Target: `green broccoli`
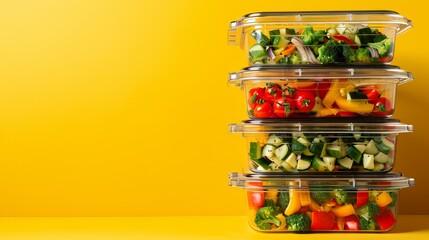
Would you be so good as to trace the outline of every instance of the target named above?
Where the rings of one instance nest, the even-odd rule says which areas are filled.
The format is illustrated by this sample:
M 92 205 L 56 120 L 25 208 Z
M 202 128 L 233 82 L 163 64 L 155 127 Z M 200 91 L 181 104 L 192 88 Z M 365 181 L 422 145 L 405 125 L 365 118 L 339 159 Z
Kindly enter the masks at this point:
M 314 31 L 312 27 L 310 25 L 305 28 L 304 29 L 301 35 L 302 40 L 304 45 L 311 45 L 315 40 Z
M 331 40 L 330 39 L 327 43 L 318 49 L 318 55 L 317 59 L 323 63 L 323 64 L 341 62 L 342 57 L 343 59 L 342 53 L 342 49 L 341 45 L 338 45 L 335 41 Z
M 323 30 L 318 30 L 314 32 L 314 39 L 313 44 L 321 42 L 323 42 L 326 35 L 326 32 Z
M 348 44 L 343 44 L 343 49 L 342 54 L 347 62 L 350 63 L 355 62 L 356 60 L 356 55 L 355 53 Z
M 321 204 L 330 200 L 330 193 L 329 191 L 321 190 L 313 190 L 313 188 L 310 192 L 310 195 L 313 200 L 318 204 Z
M 282 191 L 278 193 L 277 199 L 280 206 L 283 211 L 286 209 L 289 203 L 290 198 L 289 196 L 289 192 L 287 191 Z
M 363 217 L 359 217 L 359 229 L 362 230 L 375 230 L 376 226 L 376 224 L 374 220 L 375 219 L 369 218 L 371 219 L 366 219 Z
M 391 49 L 392 45 L 392 41 L 389 39 L 387 38 L 379 42 L 373 43 L 368 43 L 368 47 L 369 46 L 373 48 L 376 49 L 380 57 L 386 57 L 389 53 Z
M 355 210 L 356 214 L 359 216 L 368 220 L 372 218 L 380 213 L 380 211 L 379 207 L 376 202 L 370 201 L 365 205 Z
M 343 204 L 347 203 L 347 192 L 345 190 L 341 189 L 336 189 L 332 191 L 333 196 L 337 203 L 339 204 Z
M 281 225 L 281 221 L 275 217 L 279 212 L 279 208 L 278 207 L 268 206 L 264 206 L 257 211 L 256 214 L 254 221 L 258 227 L 259 228 L 263 230 L 270 230 L 273 223 L 277 227 Z
M 358 48 L 356 51 L 356 61 L 360 63 L 371 63 L 371 55 L 368 49 L 364 48 Z
M 298 51 L 294 51 L 293 53 L 289 55 L 288 62 L 290 64 L 300 64 L 301 62 L 301 57 Z
M 286 218 L 286 221 L 288 228 L 289 231 L 295 231 L 302 232 L 309 231 L 310 229 L 311 224 L 311 220 L 306 214 L 302 213 L 296 213 Z

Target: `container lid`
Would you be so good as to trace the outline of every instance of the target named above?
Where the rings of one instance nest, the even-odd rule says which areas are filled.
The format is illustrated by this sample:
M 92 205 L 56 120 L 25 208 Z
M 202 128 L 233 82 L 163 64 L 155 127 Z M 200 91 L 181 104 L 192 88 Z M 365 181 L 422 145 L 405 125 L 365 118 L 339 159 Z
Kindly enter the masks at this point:
M 320 134 L 325 133 L 352 133 L 356 132 L 363 133 L 404 133 L 413 131 L 413 126 L 411 125 L 400 123 L 398 119 L 385 118 L 349 118 L 351 119 L 336 118 L 300 119 L 270 119 L 246 120 L 236 124 L 230 124 L 229 127 L 231 133 L 288 133 L 296 132 L 309 133 L 316 133 Z
M 364 80 L 381 82 L 383 80 L 389 81 L 389 83 L 403 84 L 414 79 L 412 73 L 402 70 L 398 66 L 390 65 L 319 65 L 315 66 L 305 65 L 290 65 L 287 68 L 281 65 L 263 65 L 261 66 L 257 66 L 247 67 L 238 72 L 233 72 L 229 74 L 229 85 L 242 86 L 248 81 L 254 82 L 257 81 L 270 81 L 274 80 L 281 81 L 295 80 L 336 79 L 357 79 Z
M 412 27 L 412 21 L 394 11 L 380 10 L 371 10 L 367 11 L 314 11 L 292 12 L 258 12 L 245 15 L 237 21 L 232 21 L 229 28 L 228 39 L 229 44 L 234 45 L 239 45 L 241 38 L 242 28 L 261 25 L 286 24 L 328 24 L 326 23 L 333 24 L 345 23 L 354 24 L 363 24 L 384 25 L 396 28 L 396 35 L 400 34 Z
M 315 187 L 318 188 L 341 188 L 364 189 L 397 189 L 415 186 L 415 182 L 414 178 L 408 178 L 399 173 L 388 173 L 380 175 L 366 174 L 359 174 L 317 175 L 311 174 L 281 175 L 282 174 L 274 175 L 272 174 L 268 175 L 249 173 L 241 173 L 233 172 L 229 174 L 229 186 L 240 187 L 248 189 L 261 189 L 261 184 L 256 185 L 251 182 L 262 182 L 262 187 L 265 188 L 288 189 L 303 189 Z

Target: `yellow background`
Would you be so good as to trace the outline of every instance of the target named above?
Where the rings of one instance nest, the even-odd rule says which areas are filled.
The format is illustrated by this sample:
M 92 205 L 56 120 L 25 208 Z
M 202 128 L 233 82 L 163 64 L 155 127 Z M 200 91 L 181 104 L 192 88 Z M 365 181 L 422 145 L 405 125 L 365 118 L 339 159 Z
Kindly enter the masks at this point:
M 395 117 L 415 126 L 415 133 L 400 135 L 395 170 L 415 178 L 418 186 L 401 191 L 400 214 L 429 214 L 427 199 L 429 177 L 428 170 L 429 123 L 426 118 L 429 101 L 427 71 L 429 66 L 427 40 L 429 36 L 426 7 L 409 1 L 365 0 L 357 1 L 273 1 L 201 1 L 63 0 L 0 0 L 0 216 L 134 216 L 197 215 L 245 215 L 244 190 L 228 188 L 227 172 L 246 169 L 244 141 L 241 136 L 229 134 L 227 124 L 246 119 L 244 94 L 237 88 L 227 86 L 227 73 L 238 70 L 247 64 L 244 52 L 237 47 L 227 47 L 226 37 L 229 23 L 247 13 L 261 11 L 372 9 L 387 9 L 396 11 L 412 20 L 415 27 L 397 39 L 395 64 L 413 73 L 416 81 L 398 87 Z

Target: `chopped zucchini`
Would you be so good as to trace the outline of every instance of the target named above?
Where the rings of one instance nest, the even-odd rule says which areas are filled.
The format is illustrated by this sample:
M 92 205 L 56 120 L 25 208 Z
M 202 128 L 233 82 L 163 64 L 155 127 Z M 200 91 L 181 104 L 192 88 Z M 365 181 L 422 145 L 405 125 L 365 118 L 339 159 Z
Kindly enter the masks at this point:
M 269 158 L 274 156 L 274 152 L 276 148 L 275 146 L 267 144 L 267 145 L 264 146 L 262 150 L 262 157 L 265 157 Z
M 263 170 L 269 170 L 271 169 L 269 165 L 272 163 L 272 162 L 264 158 L 260 158 L 262 159 L 256 159 L 252 161 L 257 164 L 259 166 L 263 168 Z
M 290 172 L 295 170 L 294 167 L 293 167 L 285 161 L 281 163 L 283 164 L 278 168 L 281 170 L 286 172 Z
M 362 156 L 362 154 L 356 147 L 352 146 L 350 146 L 347 150 L 347 155 L 355 162 L 359 164 L 361 160 Z
M 267 144 L 270 144 L 274 146 L 279 147 L 282 143 L 283 145 L 283 139 L 278 136 L 273 134 L 274 135 L 270 135 L 267 140 Z
M 270 160 L 278 166 L 280 166 L 282 162 L 277 156 L 273 155 L 272 157 L 268 157 L 269 161 Z
M 297 170 L 299 171 L 303 171 L 308 170 L 311 166 L 311 161 L 306 160 L 308 159 L 302 159 L 302 158 L 298 160 L 297 165 Z
M 314 170 L 322 172 L 324 171 L 328 171 L 328 167 L 327 164 L 318 157 L 316 156 L 315 155 L 312 162 L 312 166 Z
M 325 156 L 326 152 L 326 146 L 327 144 L 323 142 L 317 142 L 313 141 L 309 147 L 309 151 L 313 153 L 314 155 L 322 157 Z M 317 139 L 319 138 L 314 138 Z
M 257 142 L 250 142 L 250 149 L 249 154 L 251 159 L 254 160 L 260 159 L 262 156 L 262 149 L 259 143 Z
M 307 146 L 298 141 L 299 140 L 293 139 L 291 143 L 291 151 L 296 154 L 300 154 L 304 152 L 304 151 L 307 147 Z
M 254 63 L 259 62 L 268 57 L 269 55 L 267 51 L 260 45 L 258 44 L 254 44 L 249 50 L 249 54 L 252 62 Z
M 257 43 L 263 47 L 265 47 L 268 43 L 269 45 L 270 40 L 267 36 L 263 34 L 261 30 L 254 30 L 251 34 L 251 36 L 255 39 Z
M 297 158 L 296 154 L 292 152 L 292 153 L 289 154 L 289 155 L 284 162 L 288 163 L 288 164 L 294 168 L 296 168 L 297 164 Z
M 384 164 L 380 163 L 375 163 L 373 171 L 383 171 L 384 169 Z
M 352 159 L 348 157 L 343 157 L 345 158 L 338 159 L 337 161 L 340 166 L 346 169 L 351 169 L 353 165 L 354 160 L 352 160 Z
M 336 158 L 342 158 L 346 156 L 346 154 L 345 150 L 342 146 L 338 145 L 332 145 L 327 147 L 326 146 L 326 151 L 327 155 Z
M 323 160 L 326 164 L 329 171 L 333 171 L 335 167 L 336 158 L 334 157 L 329 157 L 325 156 L 324 158 L 323 156 Z
M 356 144 L 352 146 L 355 147 L 362 155 L 365 151 L 366 146 L 363 144 Z
M 288 154 L 289 152 L 289 148 L 287 144 L 283 144 L 281 145 L 276 149 L 274 153 L 275 153 L 275 154 L 280 160 L 284 160 Z
M 370 140 L 366 146 L 365 151 L 365 153 L 374 155 L 378 153 L 379 151 L 376 146 L 376 142 L 374 140 Z
M 374 161 L 374 155 L 370 154 L 368 154 L 364 153 L 363 156 L 363 165 L 365 169 L 369 170 L 373 170 L 375 166 Z
M 374 158 L 374 159 L 376 162 L 384 164 L 384 163 L 388 163 L 389 159 L 389 155 L 382 153 L 384 152 L 380 152 L 376 154 Z

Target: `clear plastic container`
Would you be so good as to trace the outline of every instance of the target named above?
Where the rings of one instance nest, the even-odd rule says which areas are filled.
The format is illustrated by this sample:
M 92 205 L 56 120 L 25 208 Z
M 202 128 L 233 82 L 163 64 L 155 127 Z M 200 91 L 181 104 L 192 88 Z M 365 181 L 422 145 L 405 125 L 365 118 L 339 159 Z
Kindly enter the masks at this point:
M 281 172 L 285 173 L 310 172 L 314 174 L 334 174 L 338 172 L 346 172 L 350 173 L 363 172 L 378 173 L 391 171 L 394 166 L 398 133 L 412 132 L 414 126 L 400 123 L 397 119 L 374 119 L 370 121 L 362 121 L 365 119 L 350 119 L 346 121 L 339 119 L 297 119 L 285 121 L 277 120 L 250 120 L 237 124 L 229 124 L 231 133 L 241 133 L 246 141 L 246 156 L 249 168 L 252 172 L 269 174 Z
M 414 179 L 405 177 L 398 173 L 390 173 L 382 175 L 353 175 L 317 176 L 305 174 L 294 176 L 245 174 L 235 173 L 229 173 L 229 186 L 242 187 L 247 191 L 248 215 L 249 225 L 255 230 L 263 232 L 363 232 L 383 232 L 391 230 L 396 223 L 398 209 L 399 193 L 400 189 L 416 185 Z
M 290 66 L 286 68 L 278 65 L 271 66 L 255 66 L 245 68 L 238 72 L 230 73 L 229 78 L 229 85 L 238 86 L 244 91 L 247 111 L 250 119 L 279 118 L 304 118 L 337 117 L 390 117 L 395 111 L 396 86 L 410 81 L 414 79 L 411 73 L 390 65 L 338 66 L 333 67 L 322 65 L 317 66 L 301 65 Z
M 248 14 L 236 21 L 230 22 L 228 41 L 229 45 L 241 46 L 247 54 L 249 64 L 320 64 L 359 63 L 363 64 L 372 63 L 390 63 L 393 59 L 396 36 L 412 27 L 412 22 L 406 18 L 393 11 L 311 11 L 309 12 L 261 12 Z

